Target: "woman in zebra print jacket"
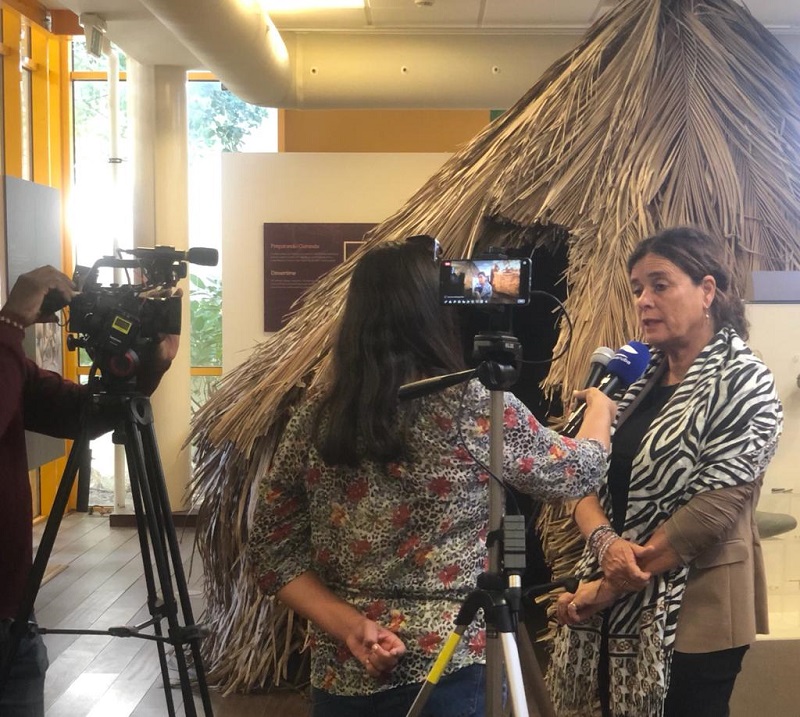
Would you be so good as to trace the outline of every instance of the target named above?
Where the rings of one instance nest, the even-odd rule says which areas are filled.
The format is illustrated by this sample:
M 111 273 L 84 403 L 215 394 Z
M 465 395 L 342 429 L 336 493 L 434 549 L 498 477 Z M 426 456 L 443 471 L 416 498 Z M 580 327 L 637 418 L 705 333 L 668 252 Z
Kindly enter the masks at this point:
M 766 632 L 766 586 L 754 514 L 764 472 L 774 453 L 782 424 L 782 410 L 770 371 L 746 346 L 747 329 L 743 306 L 726 265 L 723 243 L 693 228 L 679 226 L 651 237 L 638 244 L 627 265 L 645 340 L 651 345 L 652 359 L 643 377 L 632 385 L 619 404 L 607 476 L 598 494 L 578 501 L 573 518 L 588 541 L 577 574 L 587 577 L 575 594 L 562 595 L 556 606 L 560 623 L 548 677 L 558 717 L 594 715 L 598 698 L 605 717 L 724 717 L 742 658 L 757 632 Z

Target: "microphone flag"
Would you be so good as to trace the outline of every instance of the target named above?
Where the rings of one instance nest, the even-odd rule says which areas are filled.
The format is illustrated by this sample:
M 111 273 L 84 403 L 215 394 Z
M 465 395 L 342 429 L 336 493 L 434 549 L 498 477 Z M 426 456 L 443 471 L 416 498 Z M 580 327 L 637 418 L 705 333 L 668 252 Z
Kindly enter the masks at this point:
M 629 341 L 616 352 L 606 367 L 606 374 L 597 386 L 600 391 L 615 400 L 620 398 L 625 389 L 643 374 L 650 360 L 650 353 L 647 345 L 637 341 Z M 582 403 L 571 414 L 562 433 L 568 436 L 574 436 L 580 428 L 586 409 L 586 404 Z

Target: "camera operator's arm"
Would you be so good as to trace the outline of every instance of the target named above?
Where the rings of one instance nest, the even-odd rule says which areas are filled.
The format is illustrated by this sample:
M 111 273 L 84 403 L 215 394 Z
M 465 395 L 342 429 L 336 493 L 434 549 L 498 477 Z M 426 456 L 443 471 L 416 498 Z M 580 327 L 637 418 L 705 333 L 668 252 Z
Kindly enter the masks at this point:
M 16 370 L 4 372 L 1 385 L 3 396 L 10 398 L 2 404 L 10 413 L 17 410 L 22 400 L 25 429 L 60 438 L 76 438 L 81 430 L 80 418 L 84 399 L 88 394 L 88 389 L 64 378 L 56 373 L 42 369 L 25 356 L 22 347 L 23 334 L 21 330 L 34 323 L 49 318 L 41 313 L 42 302 L 51 290 L 57 292 L 66 304 L 78 293 L 68 277 L 49 265 L 21 275 L 13 287 L 8 300 L 0 312 L 5 335 L 7 329 L 13 340 L 8 346 L 10 363 Z M 179 336 L 165 336 L 143 357 L 137 381 L 139 391 L 148 395 L 154 391 L 177 352 Z M 91 437 L 98 436 L 112 428 L 111 424 L 101 415 L 92 421 L 89 431 Z M 5 424 L 4 409 L 0 415 L 0 430 Z
M 55 373 L 41 369 L 29 359 L 25 359 L 27 365 L 24 394 L 25 429 L 56 437 L 73 439 L 78 437 L 83 426 L 81 419 L 85 401 L 89 395 L 88 387 L 68 380 Z M 171 335 L 154 345 L 148 355 L 143 357 L 137 376 L 137 388 L 143 395 L 150 395 L 155 390 L 177 351 L 179 337 Z M 112 429 L 115 411 L 102 408 L 92 415 L 85 427 L 90 438 L 95 438 Z
M 160 342 L 152 346 L 150 351 L 143 358 L 137 376 L 137 390 L 143 394 L 149 396 L 156 390 L 164 374 L 169 368 L 173 359 L 177 354 L 179 343 L 179 335 L 162 335 Z
M 54 291 L 61 295 L 63 304 L 67 304 L 78 293 L 74 284 L 66 275 L 51 266 L 44 266 L 19 276 L 10 293 L 7 301 L 0 313 L 25 328 L 39 321 L 48 320 L 56 321 L 54 316 L 41 316 L 42 303 L 49 291 Z
M 26 429 L 59 437 L 72 437 L 78 431 L 76 418 L 79 412 L 82 389 L 74 383 L 66 381 L 58 374 L 40 369 L 36 364 L 25 356 L 22 345 L 25 328 L 46 317 L 41 315 L 42 302 L 49 291 L 53 290 L 61 295 L 65 304 L 77 293 L 68 277 L 49 265 L 21 275 L 15 283 L 5 304 L 0 311 L 0 325 L 2 329 L 0 340 L 1 363 L 0 390 L 4 399 L 0 402 L 0 435 L 4 434 L 9 422 L 20 416 Z

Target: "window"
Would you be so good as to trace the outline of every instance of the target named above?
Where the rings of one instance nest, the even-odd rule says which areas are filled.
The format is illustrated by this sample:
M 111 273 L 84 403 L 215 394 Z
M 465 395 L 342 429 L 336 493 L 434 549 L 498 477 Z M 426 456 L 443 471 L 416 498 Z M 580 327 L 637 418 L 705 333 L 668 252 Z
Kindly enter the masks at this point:
M 221 249 L 221 213 L 220 200 L 221 156 L 222 152 L 277 152 L 277 111 L 247 104 L 223 88 L 220 83 L 204 75 L 190 75 L 187 91 L 187 117 L 189 141 L 189 223 L 190 245 Z M 193 409 L 203 404 L 218 380 L 222 363 L 222 294 L 221 264 L 215 267 L 190 266 L 191 294 L 191 359 L 193 368 L 192 387 Z
M 78 265 L 90 266 L 99 258 L 113 254 L 116 247 L 132 247 L 132 205 L 133 189 L 129 158 L 132 153 L 127 117 L 127 95 L 124 72 L 119 73 L 119 110 L 116 138 L 111 136 L 112 126 L 106 58 L 95 58 L 86 52 L 84 39 L 75 37 L 72 43 L 72 76 L 74 131 L 74 185 L 68 215 Z M 187 80 L 187 106 L 189 177 L 189 246 L 221 248 L 220 173 L 221 153 L 237 151 L 277 152 L 277 111 L 245 104 L 207 73 L 192 73 Z M 189 295 L 191 319 L 188 341 L 191 349 L 193 410 L 204 403 L 220 376 L 222 360 L 222 303 L 221 266 L 209 267 L 190 265 Z M 93 459 L 92 502 L 108 504 L 113 491 L 114 449 L 109 436 L 92 442 Z M 86 375 L 91 360 L 83 354 L 79 372 Z M 118 54 L 120 70 L 125 68 L 125 56 Z

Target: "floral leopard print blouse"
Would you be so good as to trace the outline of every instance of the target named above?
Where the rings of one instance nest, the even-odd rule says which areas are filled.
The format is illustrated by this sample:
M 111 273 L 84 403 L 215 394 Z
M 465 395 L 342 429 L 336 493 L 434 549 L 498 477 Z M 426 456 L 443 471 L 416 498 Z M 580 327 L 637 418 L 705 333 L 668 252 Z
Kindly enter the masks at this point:
M 312 570 L 336 593 L 372 619 L 398 634 L 408 650 L 392 674 L 380 683 L 369 676 L 344 645 L 310 625 L 311 685 L 338 695 L 357 695 L 423 681 L 452 627 L 461 602 L 474 587 L 479 574 L 487 568 L 488 474 L 470 456 L 461 439 L 478 459 L 489 464 L 490 393 L 476 380 L 418 400 L 418 413 L 408 437 L 408 461 L 385 464 L 364 461 L 356 468 L 326 465 L 309 439 L 316 404 L 302 404 L 290 419 L 269 471 L 262 477 L 246 552 L 261 587 L 271 595 L 306 570 Z M 507 392 L 504 397 L 504 478 L 508 484 L 543 501 L 579 497 L 595 490 L 606 467 L 606 452 L 598 441 L 569 439 L 540 424 L 518 399 Z M 448 666 L 447 673 L 484 660 L 485 630 L 477 618 L 465 633 Z M 463 398 L 460 438 L 457 415 Z

